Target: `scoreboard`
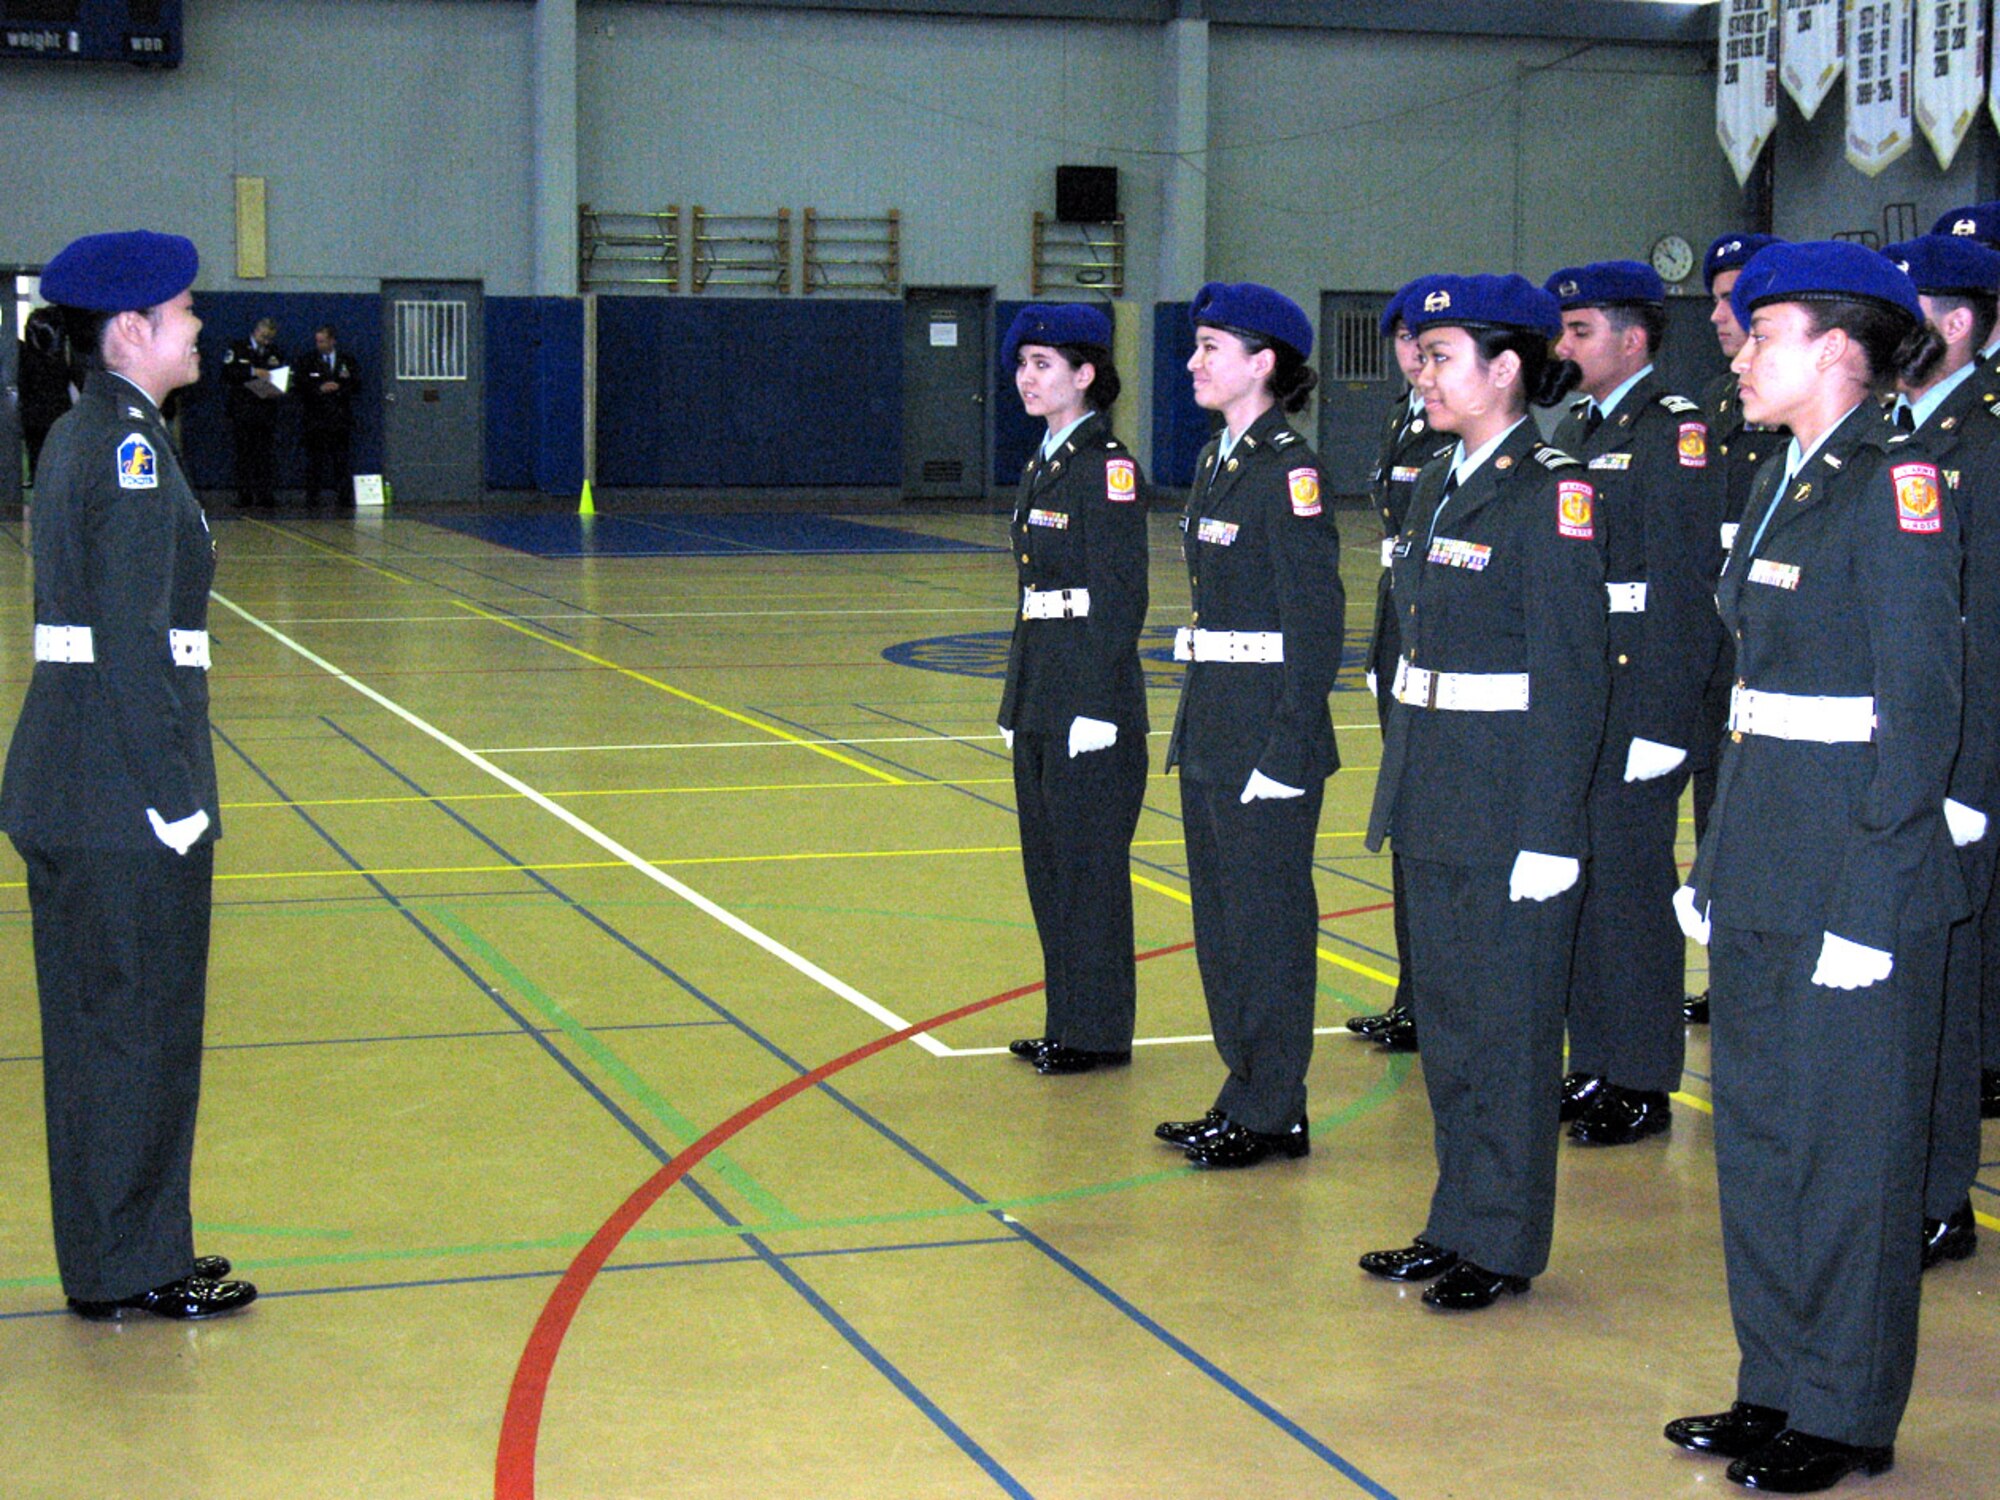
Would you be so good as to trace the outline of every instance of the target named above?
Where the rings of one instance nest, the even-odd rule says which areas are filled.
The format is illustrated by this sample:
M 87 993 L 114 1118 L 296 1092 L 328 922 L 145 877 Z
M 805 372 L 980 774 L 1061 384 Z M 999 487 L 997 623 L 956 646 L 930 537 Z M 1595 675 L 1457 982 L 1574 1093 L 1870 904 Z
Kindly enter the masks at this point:
M 0 0 L 0 61 L 23 59 L 59 62 L 122 62 L 144 66 L 170 68 L 179 66 L 182 55 L 182 0 Z

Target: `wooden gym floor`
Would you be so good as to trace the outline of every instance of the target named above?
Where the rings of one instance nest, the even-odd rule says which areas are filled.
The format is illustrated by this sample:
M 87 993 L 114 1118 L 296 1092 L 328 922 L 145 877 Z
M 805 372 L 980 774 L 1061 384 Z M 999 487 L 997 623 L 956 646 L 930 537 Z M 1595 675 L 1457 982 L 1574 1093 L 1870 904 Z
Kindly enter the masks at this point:
M 1353 1264 L 1420 1227 L 1433 1170 L 1420 1060 L 1385 1057 L 1339 1030 L 1346 1015 L 1384 1006 L 1395 969 L 1385 862 L 1360 847 L 1380 744 L 1357 666 L 1371 607 L 1376 550 L 1358 511 L 1347 524 L 1350 666 L 1333 705 L 1348 766 L 1330 782 L 1320 853 L 1322 1038 L 1311 1069 L 1313 1156 L 1240 1174 L 1196 1175 L 1150 1136 L 1155 1121 L 1205 1109 L 1219 1080 L 1193 959 L 1175 786 L 1156 775 L 1134 849 L 1142 1047 L 1129 1070 L 1043 1080 L 999 1049 L 1040 1029 L 1039 960 L 1019 869 L 1009 767 L 993 726 L 1013 584 L 1001 517 L 552 519 L 221 519 L 212 689 L 224 802 L 195 1209 L 201 1250 L 229 1254 L 265 1294 L 246 1315 L 208 1325 L 86 1325 L 62 1313 L 49 1236 L 30 934 L 19 862 L 0 852 L 0 1495 L 149 1500 L 802 1497 L 1680 1497 L 1731 1493 L 1717 1466 L 1668 1448 L 1659 1426 L 1732 1396 L 1735 1357 L 1722 1287 L 1702 1029 L 1668 1139 L 1608 1152 L 1565 1146 L 1554 1266 L 1527 1297 L 1471 1318 L 1438 1317 Z M 1922 1362 L 1894 1473 L 1849 1489 L 1882 1500 L 1996 1494 L 2000 1159 L 1979 1189 L 1984 1254 L 1927 1278 Z M 1175 701 L 1166 637 L 1187 603 L 1170 518 L 1154 518 L 1154 766 Z M 7 723 L 28 679 L 31 585 L 17 527 L 0 540 Z

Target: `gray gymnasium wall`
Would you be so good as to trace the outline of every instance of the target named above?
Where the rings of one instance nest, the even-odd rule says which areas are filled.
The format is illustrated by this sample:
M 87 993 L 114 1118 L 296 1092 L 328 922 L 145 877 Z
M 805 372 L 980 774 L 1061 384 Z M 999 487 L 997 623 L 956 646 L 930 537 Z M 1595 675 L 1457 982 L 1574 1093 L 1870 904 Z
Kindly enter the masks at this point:
M 1826 238 L 1842 232 L 1865 230 L 1884 232 L 1884 208 L 1897 203 L 1914 204 L 1917 233 L 1927 232 L 1938 216 L 1959 205 L 1993 199 L 1991 125 L 1982 119 L 1954 157 L 1950 171 L 1940 171 L 1934 151 L 1921 134 L 1906 153 L 1875 178 L 1864 177 L 1847 164 L 1844 154 L 1844 103 L 1838 86 L 1808 123 L 1788 97 L 1781 97 L 1779 123 L 1772 147 L 1775 174 L 1781 186 L 1774 205 L 1773 232 L 1788 239 Z

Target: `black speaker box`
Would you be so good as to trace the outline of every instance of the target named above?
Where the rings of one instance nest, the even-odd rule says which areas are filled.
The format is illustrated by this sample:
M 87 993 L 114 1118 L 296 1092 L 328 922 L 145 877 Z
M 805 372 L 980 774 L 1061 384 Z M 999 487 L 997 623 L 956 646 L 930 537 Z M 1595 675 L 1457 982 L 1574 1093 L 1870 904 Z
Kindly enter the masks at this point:
M 1115 166 L 1061 165 L 1056 168 L 1056 220 L 1067 223 L 1105 223 L 1118 217 L 1118 170 Z

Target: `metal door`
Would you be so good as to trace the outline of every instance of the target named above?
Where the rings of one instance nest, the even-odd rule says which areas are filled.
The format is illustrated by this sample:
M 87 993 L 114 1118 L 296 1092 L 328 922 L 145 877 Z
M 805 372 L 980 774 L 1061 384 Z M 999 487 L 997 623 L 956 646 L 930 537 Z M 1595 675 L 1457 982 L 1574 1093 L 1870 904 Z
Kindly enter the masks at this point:
M 384 471 L 396 502 L 471 503 L 484 496 L 483 297 L 477 282 L 385 281 L 381 290 L 384 316 Z
M 22 503 L 26 452 L 20 424 L 19 341 L 26 312 L 25 278 L 9 270 L 0 283 L 0 351 L 0 515 L 11 516 L 12 508 Z
M 990 370 L 991 289 L 913 288 L 907 292 L 903 340 L 903 493 L 906 498 L 983 498 L 989 483 L 989 414 L 985 396 L 992 384 Z
M 1387 340 L 1381 337 L 1378 324 L 1389 293 L 1325 292 L 1321 297 L 1319 418 L 1317 443 L 1330 495 L 1364 495 L 1379 455 L 1380 437 L 1387 407 L 1404 385 Z

